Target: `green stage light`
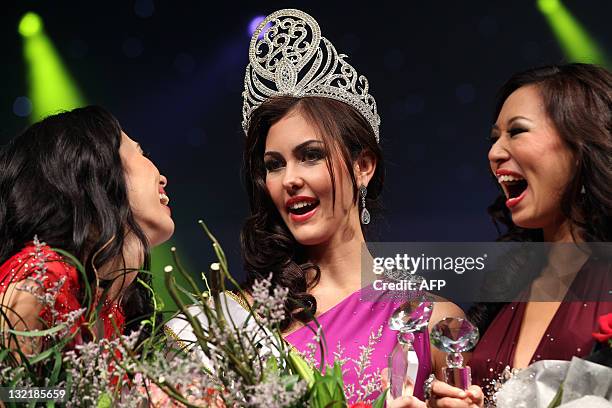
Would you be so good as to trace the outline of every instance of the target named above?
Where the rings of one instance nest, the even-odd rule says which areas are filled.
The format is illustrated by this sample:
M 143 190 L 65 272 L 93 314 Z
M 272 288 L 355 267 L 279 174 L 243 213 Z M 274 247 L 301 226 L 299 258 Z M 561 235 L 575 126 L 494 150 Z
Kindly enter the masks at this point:
M 28 70 L 29 96 L 32 103 L 32 113 L 29 119 L 33 122 L 37 121 L 50 114 L 63 110 L 67 110 L 86 105 L 78 88 L 65 67 L 58 52 L 42 28 L 42 19 L 34 13 L 27 13 L 22 19 L 19 25 L 19 32 L 23 35 L 24 47 L 24 56 Z
M 553 13 L 558 10 L 561 5 L 559 0 L 538 0 L 537 4 L 541 12 L 545 14 Z
M 571 62 L 576 62 L 591 63 L 600 65 L 609 66 L 606 55 L 601 49 L 596 42 L 563 4 L 560 0 L 538 0 L 537 5 L 540 11 L 544 14 L 562 49 L 567 59 Z
M 24 15 L 20 21 L 18 28 L 19 33 L 23 36 L 26 37 L 34 36 L 42 31 L 42 20 L 39 15 L 33 12 L 29 12 Z
M 76 83 L 71 77 L 54 45 L 43 29 L 42 19 L 36 13 L 26 13 L 19 24 L 19 33 L 23 36 L 25 61 L 28 68 L 29 98 L 32 104 L 31 122 L 35 122 L 50 114 L 87 105 Z M 173 259 L 170 249 L 171 245 L 168 243 L 152 250 L 151 258 L 151 270 L 153 274 L 153 284 L 158 298 L 165 306 L 166 310 L 177 310 L 177 307 L 165 288 L 163 267 L 173 263 Z M 188 288 L 187 282 L 178 275 L 176 280 L 181 286 Z

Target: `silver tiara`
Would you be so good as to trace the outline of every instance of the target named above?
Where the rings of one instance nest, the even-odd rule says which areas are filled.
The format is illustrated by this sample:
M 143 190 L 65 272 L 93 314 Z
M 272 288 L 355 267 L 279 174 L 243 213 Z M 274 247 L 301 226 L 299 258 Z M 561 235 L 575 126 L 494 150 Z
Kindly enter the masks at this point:
M 252 112 L 265 101 L 274 96 L 286 95 L 298 97 L 317 96 L 335 99 L 347 103 L 359 111 L 371 125 L 378 143 L 380 121 L 375 100 L 369 93 L 369 83 L 363 75 L 358 76 L 356 70 L 344 60 L 348 57 L 343 54 L 338 54 L 331 42 L 322 36 L 318 23 L 308 14 L 296 9 L 283 9 L 270 14 L 259 25 L 253 34 L 249 49 L 249 63 L 246 68 L 242 126 L 246 134 Z

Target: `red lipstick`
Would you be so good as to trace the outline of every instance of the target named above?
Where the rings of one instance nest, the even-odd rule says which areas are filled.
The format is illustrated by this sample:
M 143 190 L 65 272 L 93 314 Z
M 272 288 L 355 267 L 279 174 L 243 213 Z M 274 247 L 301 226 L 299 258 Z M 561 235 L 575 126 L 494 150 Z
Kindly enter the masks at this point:
M 511 209 L 520 203 L 526 195 L 527 191 L 526 189 L 522 194 L 517 197 L 507 199 L 506 203 L 505 203 L 508 208 Z
M 508 198 L 505 203 L 507 208 L 511 209 L 517 206 L 525 197 L 527 192 L 527 187 L 520 195 L 516 197 Z M 521 174 L 508 169 L 497 169 L 495 172 L 496 177 L 505 176 L 511 176 L 517 179 L 525 179 L 525 177 Z
M 512 171 L 507 169 L 498 169 L 495 171 L 495 175 L 497 176 L 508 175 L 519 178 L 524 178 L 524 176 L 517 172 Z
M 318 210 L 318 205 L 309 211 L 303 214 L 296 214 L 290 211 L 290 206 L 291 206 L 297 203 L 318 203 L 318 200 L 312 197 L 304 196 L 296 196 L 291 198 L 286 201 L 286 208 L 289 214 L 289 218 L 294 222 L 299 223 L 304 222 L 311 218 L 315 215 Z

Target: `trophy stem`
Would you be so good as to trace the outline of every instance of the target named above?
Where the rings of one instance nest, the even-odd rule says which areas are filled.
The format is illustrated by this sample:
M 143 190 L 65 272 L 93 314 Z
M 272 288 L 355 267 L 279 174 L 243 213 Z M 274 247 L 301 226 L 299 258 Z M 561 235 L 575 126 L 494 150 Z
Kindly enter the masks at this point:
M 398 342 L 394 348 L 389 360 L 389 383 L 390 387 L 387 399 L 389 402 L 401 396 L 413 396 L 414 388 L 418 371 L 419 363 L 418 357 L 413 347 L 412 342 L 413 336 L 402 336 L 402 333 L 398 333 Z
M 465 390 L 471 386 L 471 368 L 468 366 L 464 367 L 445 367 L 444 370 L 445 382 L 452 386 Z
M 446 359 L 447 367 L 444 368 L 443 376 L 445 382 L 452 386 L 465 390 L 471 385 L 471 370 L 469 366 L 465 366 L 461 352 L 465 352 L 473 348 L 478 340 L 479 336 L 478 329 L 467 320 L 460 318 L 445 318 L 434 325 L 431 331 L 430 338 L 433 345 L 439 349 L 447 353 Z

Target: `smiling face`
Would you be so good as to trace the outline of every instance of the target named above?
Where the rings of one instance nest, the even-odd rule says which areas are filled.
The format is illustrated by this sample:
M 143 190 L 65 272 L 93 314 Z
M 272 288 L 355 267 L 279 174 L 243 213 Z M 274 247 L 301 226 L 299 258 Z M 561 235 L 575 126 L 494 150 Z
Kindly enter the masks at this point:
M 357 204 L 353 199 L 353 186 L 349 175 L 345 167 L 340 165 L 341 160 L 331 157 L 336 182 L 335 203 L 334 207 L 332 180 L 326 162 L 327 153 L 323 141 L 318 132 L 299 111 L 294 110 L 270 127 L 266 138 L 264 160 L 266 171 L 265 183 L 269 194 L 283 220 L 296 240 L 303 245 L 317 245 L 330 242 L 334 237 L 347 232 L 361 233 Z
M 513 223 L 524 228 L 553 228 L 561 224 L 564 220 L 561 210 L 561 198 L 571 179 L 575 161 L 573 153 L 562 139 L 547 115 L 537 85 L 528 85 L 518 89 L 509 96 L 504 103 L 492 131 L 493 144 L 488 155 L 491 168 L 498 180 L 507 198 L 506 205 L 511 210 Z
M 149 159 L 145 157 L 139 145 L 122 132 L 122 141 L 119 151 L 124 169 L 130 206 L 135 219 L 146 235 L 151 245 L 156 246 L 168 240 L 174 231 L 174 225 L 168 205 L 169 199 L 164 189 L 167 183 L 167 179 L 161 175 L 156 167 Z

